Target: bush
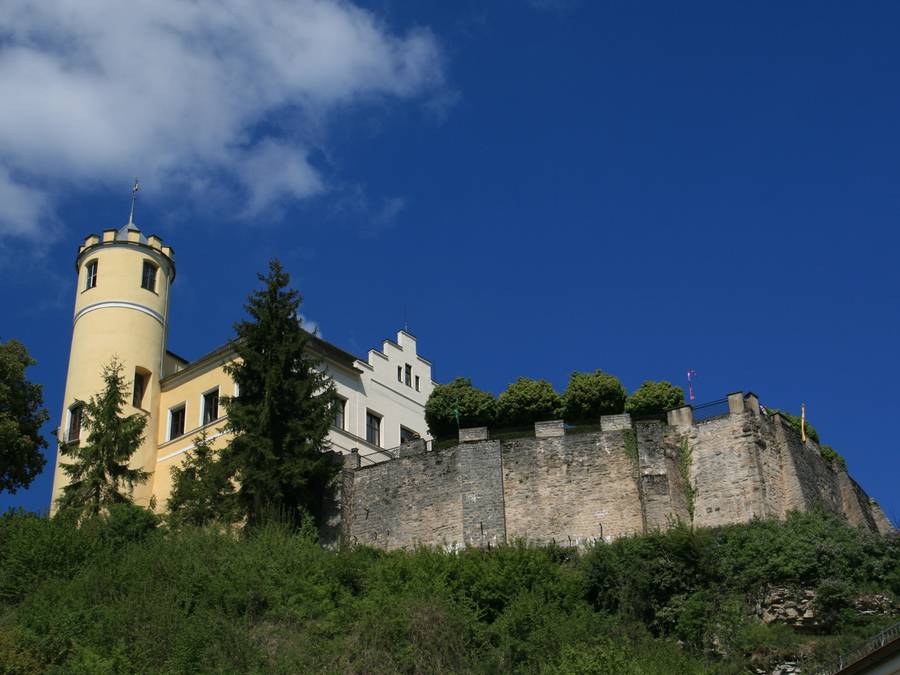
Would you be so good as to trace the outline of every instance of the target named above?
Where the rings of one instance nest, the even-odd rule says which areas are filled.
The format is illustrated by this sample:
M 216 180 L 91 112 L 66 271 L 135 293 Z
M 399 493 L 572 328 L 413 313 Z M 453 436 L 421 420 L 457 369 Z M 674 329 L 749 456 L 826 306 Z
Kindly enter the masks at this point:
M 387 552 L 363 547 L 324 550 L 313 535 L 273 524 L 241 537 L 211 528 L 159 529 L 136 506 L 77 528 L 71 521 L 13 512 L 0 517 L 0 669 L 4 672 L 160 672 L 635 673 L 749 672 L 752 666 L 772 666 L 803 651 L 818 660 L 842 652 L 892 619 L 856 614 L 852 601 L 862 592 L 900 592 L 900 540 L 855 529 L 824 513 L 793 514 L 785 521 L 759 521 L 712 530 L 692 530 L 687 527 L 600 543 L 584 553 L 558 546 L 503 545 L 490 550 L 466 549 L 453 554 L 431 547 Z M 762 624 L 753 613 L 760 588 L 789 581 L 818 591 L 816 603 L 835 635 L 797 635 L 785 626 Z
M 496 415 L 496 401 L 492 395 L 474 387 L 469 378 L 458 377 L 449 383 L 436 385 L 425 405 L 425 418 L 432 436 L 436 438 L 448 438 L 456 436 L 459 428 L 486 426 L 493 425 Z M 457 421 L 457 411 L 459 416 Z
M 497 423 L 499 427 L 515 427 L 531 425 L 539 421 L 547 421 L 558 417 L 561 413 L 561 399 L 550 383 L 543 379 L 537 380 L 526 378 L 520 378 L 508 386 L 506 390 L 500 395 L 497 401 Z
M 561 399 L 563 415 L 567 422 L 576 423 L 597 423 L 601 415 L 618 414 L 623 412 L 627 395 L 625 388 L 616 377 L 598 370 L 592 373 L 573 372 L 566 389 Z
M 625 406 L 625 410 L 634 416 L 653 415 L 662 413 L 669 409 L 684 405 L 685 401 L 683 390 L 667 381 L 648 381 L 642 383 L 640 387 L 628 397 Z
M 829 445 L 821 445 L 820 450 L 822 458 L 830 465 L 834 468 L 839 468 L 845 471 L 847 470 L 846 460 Z

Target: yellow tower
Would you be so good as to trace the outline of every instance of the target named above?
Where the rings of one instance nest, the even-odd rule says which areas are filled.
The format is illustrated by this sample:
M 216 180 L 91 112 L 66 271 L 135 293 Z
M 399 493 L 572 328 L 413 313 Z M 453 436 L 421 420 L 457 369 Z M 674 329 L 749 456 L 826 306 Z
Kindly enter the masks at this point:
M 143 444 L 132 458 L 131 465 L 152 472 L 155 466 L 157 443 L 156 437 L 160 383 L 165 363 L 168 303 L 170 288 L 175 276 L 173 250 L 154 235 L 144 236 L 129 218 L 129 223 L 119 229 L 104 230 L 102 236 L 93 234 L 86 237 L 76 256 L 77 283 L 71 347 L 59 435 L 61 441 L 84 440 L 86 433 L 81 427 L 80 412 L 75 404 L 77 400 L 85 401 L 103 389 L 101 370 L 114 356 L 124 365 L 123 374 L 130 394 L 123 414 L 141 413 L 148 417 Z M 153 475 L 145 485 L 135 486 L 134 498 L 138 504 L 147 505 L 152 491 Z M 52 496 L 54 505 L 66 481 L 57 456 Z

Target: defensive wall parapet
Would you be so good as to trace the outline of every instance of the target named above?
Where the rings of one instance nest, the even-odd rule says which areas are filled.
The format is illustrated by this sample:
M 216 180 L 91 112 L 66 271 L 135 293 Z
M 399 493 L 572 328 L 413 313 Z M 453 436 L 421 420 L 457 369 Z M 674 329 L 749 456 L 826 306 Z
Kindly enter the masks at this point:
M 362 468 L 352 455 L 345 460 L 340 503 L 340 530 L 345 541 L 388 548 L 409 547 L 421 544 L 458 548 L 464 546 L 488 547 L 516 540 L 574 545 L 666 528 L 679 521 L 705 527 L 745 522 L 754 518 L 783 517 L 788 511 L 824 508 L 870 530 L 885 532 L 893 529 L 878 507 L 840 465 L 825 461 L 816 442 L 805 440 L 779 414 L 767 414 L 755 395 L 737 392 L 721 400 L 716 409 L 685 406 L 668 412 L 664 419 L 633 419 L 628 414 L 605 416 L 591 427 L 573 427 L 558 419 L 537 423 L 528 437 L 493 438 L 489 428 L 460 429 L 458 444 L 440 450 L 421 440 L 399 447 L 393 460 Z

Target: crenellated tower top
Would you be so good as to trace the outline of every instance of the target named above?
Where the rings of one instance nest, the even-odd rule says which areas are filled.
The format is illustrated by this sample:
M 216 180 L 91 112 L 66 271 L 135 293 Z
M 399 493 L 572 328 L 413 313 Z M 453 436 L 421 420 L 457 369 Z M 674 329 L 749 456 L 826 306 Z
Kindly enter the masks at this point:
M 75 264 L 76 270 L 80 269 L 81 264 L 84 257 L 96 251 L 99 247 L 114 246 L 120 247 L 125 246 L 143 249 L 162 265 L 168 268 L 170 280 L 174 280 L 175 274 L 174 249 L 170 246 L 163 243 L 162 239 L 157 235 L 153 234 L 146 236 L 140 231 L 134 223 L 130 222 L 118 229 L 104 229 L 101 235 L 95 234 L 90 234 L 86 236 L 83 243 L 79 246 Z

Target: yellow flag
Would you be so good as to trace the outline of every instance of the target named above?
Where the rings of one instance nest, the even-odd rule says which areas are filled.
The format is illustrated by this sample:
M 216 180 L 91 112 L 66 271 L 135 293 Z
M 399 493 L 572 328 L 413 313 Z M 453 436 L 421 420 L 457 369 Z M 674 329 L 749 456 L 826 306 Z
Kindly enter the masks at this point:
M 801 436 L 803 441 L 806 442 L 807 438 L 805 427 L 805 403 L 801 403 Z

